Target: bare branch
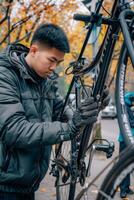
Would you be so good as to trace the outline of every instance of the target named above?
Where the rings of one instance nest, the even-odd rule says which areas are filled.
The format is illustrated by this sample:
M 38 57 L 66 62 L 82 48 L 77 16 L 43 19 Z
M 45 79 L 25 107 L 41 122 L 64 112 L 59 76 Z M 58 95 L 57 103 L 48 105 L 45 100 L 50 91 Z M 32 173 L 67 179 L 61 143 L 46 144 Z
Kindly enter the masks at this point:
M 13 31 L 14 29 L 25 23 L 27 22 L 25 21 L 27 21 L 35 14 L 31 15 L 30 16 L 25 18 L 22 20 L 21 20 L 13 25 L 6 35 L 3 39 L 4 40 L 0 41 L 0 45 L 4 42 L 6 42 L 4 41 L 8 38 L 6 37 L 10 37 L 9 36 Z M 40 10 L 38 14 L 40 14 L 43 10 L 44 9 Z
M 12 43 L 12 44 L 16 44 L 16 43 L 20 42 L 29 36 L 32 32 L 31 30 L 30 32 L 29 32 L 26 34 L 24 34 L 26 35 L 21 38 Z
M 18 31 L 17 35 L 16 40 L 19 40 L 22 29 L 23 25 L 21 25 Z
M 40 17 L 38 17 L 33 24 L 31 28 L 31 30 L 34 30 L 35 26 L 36 26 L 38 21 L 39 21 Z M 26 37 L 26 42 L 29 42 L 32 31 L 31 32 L 27 38 Z
M 11 2 L 12 4 L 13 0 L 9 0 L 9 2 L 7 3 L 9 3 L 7 7 L 5 15 L 0 21 L 0 25 L 5 21 L 7 20 L 9 12 L 10 12 Z
M 32 16 L 27 16 L 29 17 L 26 17 L 17 22 L 12 25 L 13 30 L 14 29 L 19 26 L 27 22 L 31 17 Z

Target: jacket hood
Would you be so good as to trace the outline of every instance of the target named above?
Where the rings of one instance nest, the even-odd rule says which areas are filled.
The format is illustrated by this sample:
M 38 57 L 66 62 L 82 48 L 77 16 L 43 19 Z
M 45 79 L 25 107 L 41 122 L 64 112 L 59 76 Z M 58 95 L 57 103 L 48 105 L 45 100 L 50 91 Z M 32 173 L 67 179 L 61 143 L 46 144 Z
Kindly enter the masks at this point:
M 22 54 L 25 54 L 25 56 L 28 54 L 29 50 L 30 49 L 25 46 L 21 44 L 10 44 L 12 45 L 8 45 L 5 50 L 1 53 L 0 54 L 0 65 L 4 66 L 8 68 L 13 68 L 15 70 L 19 70 L 22 77 L 25 78 L 30 78 L 31 80 L 31 76 L 29 76 L 29 75 L 26 68 L 22 62 L 20 58 Z
M 19 63 L 20 63 L 20 58 L 18 58 L 22 55 L 20 54 L 28 54 L 29 50 L 30 49 L 25 46 L 21 44 L 10 44 L 12 45 L 8 45 L 6 49 L 6 55 L 10 63 L 12 64 L 16 63 L 14 64 Z

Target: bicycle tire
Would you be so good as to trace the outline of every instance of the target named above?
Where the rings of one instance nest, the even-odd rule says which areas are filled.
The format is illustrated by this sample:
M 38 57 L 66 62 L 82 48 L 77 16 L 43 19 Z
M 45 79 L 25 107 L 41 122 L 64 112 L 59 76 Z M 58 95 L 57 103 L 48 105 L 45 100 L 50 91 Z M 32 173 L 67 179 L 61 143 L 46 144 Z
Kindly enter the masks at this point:
M 134 73 L 134 68 L 133 70 L 132 64 L 130 64 L 129 56 L 126 48 L 124 43 L 122 47 L 122 48 L 118 64 L 117 68 L 116 85 L 116 90 L 115 94 L 116 96 L 116 100 L 117 116 L 120 129 L 120 130 L 123 135 L 123 137 L 127 145 L 132 144 L 134 144 L 134 138 L 130 124 L 127 110 L 124 98 L 126 90 L 126 89 L 128 90 L 127 82 L 128 76 L 128 71 L 131 70 L 131 73 Z M 132 77 L 133 77 L 133 74 L 129 75 Z
M 58 167 L 58 174 L 56 182 L 56 199 L 59 200 L 73 200 L 75 195 L 76 183 L 76 182 L 74 179 L 72 182 L 72 177 L 71 175 L 65 183 L 63 181 L 63 176 L 65 179 L 65 170 L 62 168 Z M 65 163 L 67 160 L 69 163 L 71 159 L 72 161 L 72 157 L 74 149 L 72 147 L 74 142 L 73 140 L 71 141 L 63 142 L 62 146 L 61 147 L 61 151 L 60 156 L 63 156 L 61 157 L 66 159 Z
M 118 189 L 120 184 L 126 175 L 133 173 L 134 169 L 134 148 L 132 144 L 131 146 L 126 149 L 125 150 L 121 155 L 119 159 L 113 167 L 109 172 L 103 182 L 101 186 L 100 191 L 97 196 L 97 199 L 95 200 L 109 200 L 107 199 L 114 200 L 112 199 L 116 200 L 119 195 Z M 132 200 L 134 197 L 133 195 Z

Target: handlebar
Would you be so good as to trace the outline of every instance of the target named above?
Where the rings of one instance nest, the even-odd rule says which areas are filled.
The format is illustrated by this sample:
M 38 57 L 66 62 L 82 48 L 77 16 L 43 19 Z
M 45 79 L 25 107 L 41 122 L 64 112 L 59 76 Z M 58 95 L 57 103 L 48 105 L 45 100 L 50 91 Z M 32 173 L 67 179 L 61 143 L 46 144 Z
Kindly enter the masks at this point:
M 90 15 L 86 15 L 80 14 L 76 13 L 78 14 L 74 14 L 73 19 L 78 21 L 82 21 L 88 23 L 86 22 L 90 22 L 91 15 L 90 17 Z
M 93 20 L 93 22 L 97 22 L 97 18 L 95 19 L 93 19 L 91 15 L 77 14 L 79 13 L 75 14 L 74 13 L 73 19 L 77 21 L 82 21 L 86 23 L 92 22 Z M 112 18 L 101 17 L 102 23 L 103 24 L 112 25 L 114 22 L 114 24 L 119 22 L 116 20 L 110 19 Z M 101 16 L 98 16 L 98 20 L 99 18 Z

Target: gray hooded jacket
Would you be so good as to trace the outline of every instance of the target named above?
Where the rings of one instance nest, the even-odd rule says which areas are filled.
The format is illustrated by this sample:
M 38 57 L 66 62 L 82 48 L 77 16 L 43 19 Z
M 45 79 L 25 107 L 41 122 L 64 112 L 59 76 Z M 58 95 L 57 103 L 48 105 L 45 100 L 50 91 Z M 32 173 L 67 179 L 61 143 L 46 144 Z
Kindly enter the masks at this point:
M 72 133 L 72 129 L 69 123 L 63 123 L 56 120 L 57 116 L 62 105 L 62 100 L 56 91 L 52 80 L 39 78 L 38 75 L 28 69 L 23 59 L 23 55 L 28 53 L 29 49 L 22 45 L 18 44 L 8 46 L 5 51 L 0 54 L 0 191 L 15 192 L 19 192 L 26 193 L 37 190 L 41 181 L 45 175 L 48 168 L 51 150 L 51 145 L 58 143 L 64 140 L 69 140 Z

